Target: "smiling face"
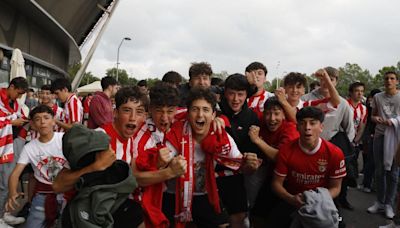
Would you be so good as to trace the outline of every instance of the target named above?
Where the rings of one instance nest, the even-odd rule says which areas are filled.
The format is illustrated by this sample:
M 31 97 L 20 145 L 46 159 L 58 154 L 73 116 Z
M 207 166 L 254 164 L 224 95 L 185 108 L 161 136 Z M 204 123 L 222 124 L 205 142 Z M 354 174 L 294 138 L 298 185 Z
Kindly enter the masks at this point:
M 129 100 L 128 102 L 120 105 L 119 108 L 114 110 L 114 125 L 120 136 L 127 139 L 133 136 L 139 128 L 144 122 L 146 118 L 146 111 L 143 105 L 139 101 L 135 101 Z
M 211 104 L 209 103 L 204 99 L 196 99 L 198 100 L 193 100 L 189 108 L 188 113 L 188 118 L 195 138 L 199 143 L 208 133 L 212 122 L 215 117 L 215 112 L 213 109 Z
M 267 127 L 270 132 L 274 132 L 277 131 L 282 124 L 283 120 L 285 119 L 285 115 L 283 110 L 279 107 L 275 106 L 271 107 L 271 108 L 264 111 L 264 119 Z
M 40 91 L 39 95 L 41 102 L 41 104 L 45 104 L 46 105 L 51 104 L 53 99 L 53 95 L 50 90 L 43 90 L 41 91 Z
M 311 149 L 315 148 L 318 143 L 319 138 L 321 133 L 322 133 L 323 127 L 322 123 L 318 120 L 313 118 L 304 118 L 297 123 L 297 130 L 299 131 L 300 137 L 300 143 L 305 147 L 309 149 Z
M 236 113 L 240 112 L 245 101 L 246 101 L 247 93 L 245 90 L 235 90 L 228 88 L 226 89 L 225 90 L 225 97 L 230 108 Z
M 168 131 L 174 119 L 174 117 L 176 113 L 177 108 L 176 106 L 172 106 L 152 107 L 151 105 L 150 110 L 150 114 L 153 121 L 157 129 L 161 131 L 161 132 L 165 132 Z
M 297 102 L 300 100 L 301 96 L 305 94 L 305 88 L 302 84 L 298 82 L 298 83 L 290 85 L 284 86 L 285 91 L 287 95 L 287 98 L 289 102 Z
M 55 124 L 55 120 L 53 116 L 49 113 L 45 112 L 41 113 L 38 113 L 34 115 L 32 121 L 31 119 L 31 123 L 38 132 L 39 132 L 41 136 L 45 136 L 53 133 L 53 131 Z

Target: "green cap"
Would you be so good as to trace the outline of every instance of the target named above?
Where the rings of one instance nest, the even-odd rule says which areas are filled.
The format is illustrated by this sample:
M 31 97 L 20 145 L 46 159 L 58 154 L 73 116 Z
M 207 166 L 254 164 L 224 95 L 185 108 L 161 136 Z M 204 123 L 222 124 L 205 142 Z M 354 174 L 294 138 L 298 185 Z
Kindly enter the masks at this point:
M 66 159 L 67 159 L 72 170 L 83 168 L 82 164 L 80 164 L 81 159 L 87 155 L 91 154 L 93 152 L 103 151 L 108 149 L 110 140 L 108 135 L 101 131 L 97 131 L 89 129 L 84 126 L 80 124 L 76 124 L 69 130 L 64 134 L 62 141 L 62 145 L 63 153 Z M 94 153 L 92 157 L 94 158 Z

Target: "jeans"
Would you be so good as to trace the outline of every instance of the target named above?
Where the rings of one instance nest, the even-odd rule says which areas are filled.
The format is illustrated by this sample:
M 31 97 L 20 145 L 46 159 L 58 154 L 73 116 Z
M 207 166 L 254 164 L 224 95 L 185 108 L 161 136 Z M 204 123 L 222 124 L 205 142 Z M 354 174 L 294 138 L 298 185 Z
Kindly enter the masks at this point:
M 2 218 L 5 211 L 5 204 L 8 198 L 8 181 L 11 174 L 19 158 L 19 156 L 25 143 L 26 142 L 18 138 L 17 137 L 14 141 L 13 145 L 14 157 L 13 161 L 9 163 L 0 164 L 0 218 Z
M 40 228 L 45 227 L 45 209 L 44 207 L 46 194 L 37 194 L 33 197 L 32 201 L 31 206 L 27 220 L 24 227 L 28 228 L 32 227 L 36 228 Z
M 385 171 L 383 163 L 383 148 L 384 136 L 378 136 L 374 138 L 374 142 L 373 148 L 375 164 L 375 173 L 377 188 L 377 199 L 379 203 L 391 205 L 393 207 L 394 205 L 397 189 L 399 171 L 399 167 L 397 165 L 393 164 L 390 171 Z

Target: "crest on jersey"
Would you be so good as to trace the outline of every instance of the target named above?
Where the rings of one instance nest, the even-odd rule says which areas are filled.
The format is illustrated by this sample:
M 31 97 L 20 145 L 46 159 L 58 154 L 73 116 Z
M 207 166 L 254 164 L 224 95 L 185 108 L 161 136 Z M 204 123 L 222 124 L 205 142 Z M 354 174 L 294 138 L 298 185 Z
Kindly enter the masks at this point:
M 321 172 L 325 172 L 327 168 L 328 163 L 327 160 L 323 159 L 319 159 L 317 162 L 319 171 Z

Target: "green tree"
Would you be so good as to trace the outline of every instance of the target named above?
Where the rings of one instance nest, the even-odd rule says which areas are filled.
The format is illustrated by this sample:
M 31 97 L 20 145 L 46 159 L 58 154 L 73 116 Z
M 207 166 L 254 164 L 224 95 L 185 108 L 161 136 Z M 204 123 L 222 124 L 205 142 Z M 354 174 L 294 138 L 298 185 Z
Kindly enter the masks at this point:
M 366 69 L 362 69 L 358 64 L 346 63 L 344 67 L 339 67 L 339 80 L 337 84 L 336 88 L 341 96 L 343 97 L 347 97 L 348 95 L 348 89 L 350 84 L 354 82 L 359 81 L 365 83 L 367 91 L 366 92 L 371 90 L 369 89 L 371 89 L 369 85 L 371 85 L 373 80 L 371 73 L 367 70 Z
M 79 85 L 79 87 L 92 83 L 92 82 L 100 80 L 99 78 L 95 76 L 90 72 L 85 72 L 81 81 Z M 75 77 L 81 66 L 81 63 L 76 63 L 69 66 L 68 71 L 70 81 L 72 82 Z
M 118 69 L 118 82 L 123 86 L 131 85 L 132 86 L 136 85 L 137 81 L 137 79 L 130 77 L 125 69 Z M 110 76 L 116 78 L 116 68 L 111 68 L 106 70 L 106 76 Z
M 384 74 L 389 71 L 394 71 L 400 74 L 400 61 L 395 65 L 397 66 L 385 66 L 380 69 L 373 79 L 371 85 L 371 89 L 377 88 L 382 90 L 384 88 L 384 84 L 383 77 L 384 79 Z
M 92 83 L 96 81 L 100 81 L 100 79 L 92 74 L 91 72 L 86 72 L 88 73 L 85 73 L 80 83 L 79 87 Z

